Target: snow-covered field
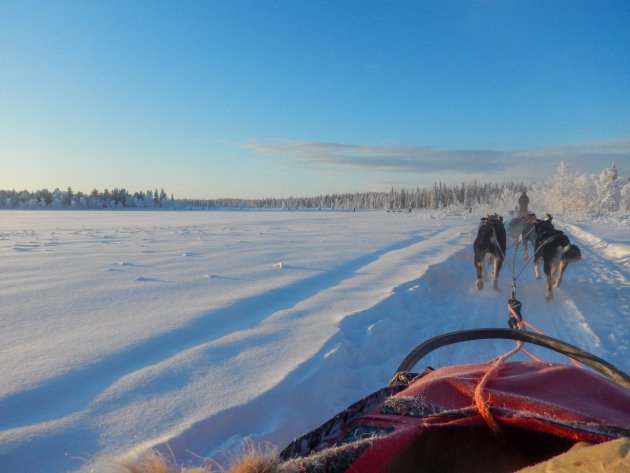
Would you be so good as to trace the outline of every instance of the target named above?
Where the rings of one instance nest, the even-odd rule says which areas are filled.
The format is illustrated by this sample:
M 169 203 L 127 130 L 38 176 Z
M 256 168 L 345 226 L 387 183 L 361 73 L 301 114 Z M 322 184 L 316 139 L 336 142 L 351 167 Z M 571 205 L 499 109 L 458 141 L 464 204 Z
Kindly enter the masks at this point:
M 506 302 L 510 294 L 513 260 L 517 274 L 525 263 L 521 252 L 510 251 L 500 279 L 500 290 L 475 291 L 472 246 L 480 214 L 357 212 L 177 212 L 1 211 L 0 222 L 0 471 L 7 473 L 112 472 L 111 456 L 154 445 L 183 463 L 217 456 L 235 447 L 247 436 L 282 447 L 296 436 L 324 422 L 342 408 L 387 383 L 405 354 L 425 339 L 444 332 L 475 327 L 507 327 Z M 568 269 L 552 303 L 545 302 L 543 281 L 534 279 L 531 263 L 517 279 L 517 297 L 524 303 L 523 317 L 545 333 L 579 346 L 630 372 L 630 231 L 627 225 L 557 219 L 556 223 L 582 250 L 583 260 Z M 420 363 L 435 366 L 488 360 L 514 346 L 511 342 L 486 341 L 440 349 Z M 562 357 L 535 347 L 530 350 L 547 359 L 565 361 Z

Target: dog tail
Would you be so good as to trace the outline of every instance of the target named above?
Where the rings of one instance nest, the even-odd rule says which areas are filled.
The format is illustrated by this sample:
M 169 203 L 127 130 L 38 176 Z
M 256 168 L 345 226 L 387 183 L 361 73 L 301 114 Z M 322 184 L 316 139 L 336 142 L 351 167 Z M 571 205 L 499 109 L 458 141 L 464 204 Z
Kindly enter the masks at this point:
M 573 244 L 567 244 L 563 249 L 563 259 L 569 261 L 576 261 L 581 259 L 581 253 L 580 248 Z

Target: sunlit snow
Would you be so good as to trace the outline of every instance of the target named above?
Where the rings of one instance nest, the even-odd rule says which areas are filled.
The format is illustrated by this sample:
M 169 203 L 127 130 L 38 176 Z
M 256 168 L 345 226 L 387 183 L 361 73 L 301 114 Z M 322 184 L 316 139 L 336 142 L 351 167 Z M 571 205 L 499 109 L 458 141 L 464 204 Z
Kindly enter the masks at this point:
M 0 216 L 0 326 L 0 471 L 11 473 L 109 472 L 113 458 L 138 448 L 159 447 L 183 463 L 219 456 L 246 438 L 284 446 L 296 436 L 319 425 L 350 403 L 387 384 L 402 358 L 418 343 L 444 332 L 477 327 L 507 327 L 506 302 L 510 295 L 513 271 L 518 274 L 526 260 L 511 248 L 500 278 L 500 290 L 475 291 L 472 246 L 480 215 L 445 211 L 403 212 L 281 212 L 1 211 Z M 532 267 L 525 268 L 517 281 L 517 297 L 523 302 L 525 319 L 547 334 L 581 347 L 630 372 L 630 240 L 627 223 L 562 219 L 559 215 L 554 222 L 582 249 L 583 261 L 569 266 L 552 303 L 545 302 L 543 281 L 534 279 Z M 435 366 L 488 360 L 512 347 L 512 342 L 486 341 L 440 349 L 420 363 Z M 564 361 L 561 357 L 534 346 L 531 351 L 546 359 Z

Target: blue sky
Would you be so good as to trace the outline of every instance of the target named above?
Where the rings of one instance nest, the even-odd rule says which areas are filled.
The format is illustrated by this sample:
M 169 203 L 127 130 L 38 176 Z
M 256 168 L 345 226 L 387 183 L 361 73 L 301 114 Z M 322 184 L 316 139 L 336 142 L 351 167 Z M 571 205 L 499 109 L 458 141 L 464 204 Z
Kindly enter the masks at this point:
M 598 0 L 345 1 L 341 0 L 73 1 L 0 0 L 0 189 L 67 188 L 84 191 L 120 187 L 133 191 L 162 188 L 178 197 L 278 197 L 433 185 L 435 181 L 527 182 L 545 180 L 564 159 L 572 171 L 595 172 L 615 161 L 622 176 L 630 177 L 630 2 Z

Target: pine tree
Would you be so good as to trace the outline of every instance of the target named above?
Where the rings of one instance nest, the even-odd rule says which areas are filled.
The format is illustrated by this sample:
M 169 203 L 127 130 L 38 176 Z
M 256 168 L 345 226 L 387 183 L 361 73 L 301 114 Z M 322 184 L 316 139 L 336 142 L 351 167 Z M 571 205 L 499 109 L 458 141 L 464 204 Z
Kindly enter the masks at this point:
M 167 199 L 168 196 L 167 195 L 163 188 L 162 188 L 160 192 L 159 199 L 159 204 L 161 208 L 163 204 L 163 201 Z
M 63 200 L 63 204 L 66 206 L 71 206 L 72 202 L 73 194 L 74 196 L 73 191 L 71 187 L 68 187 Z

